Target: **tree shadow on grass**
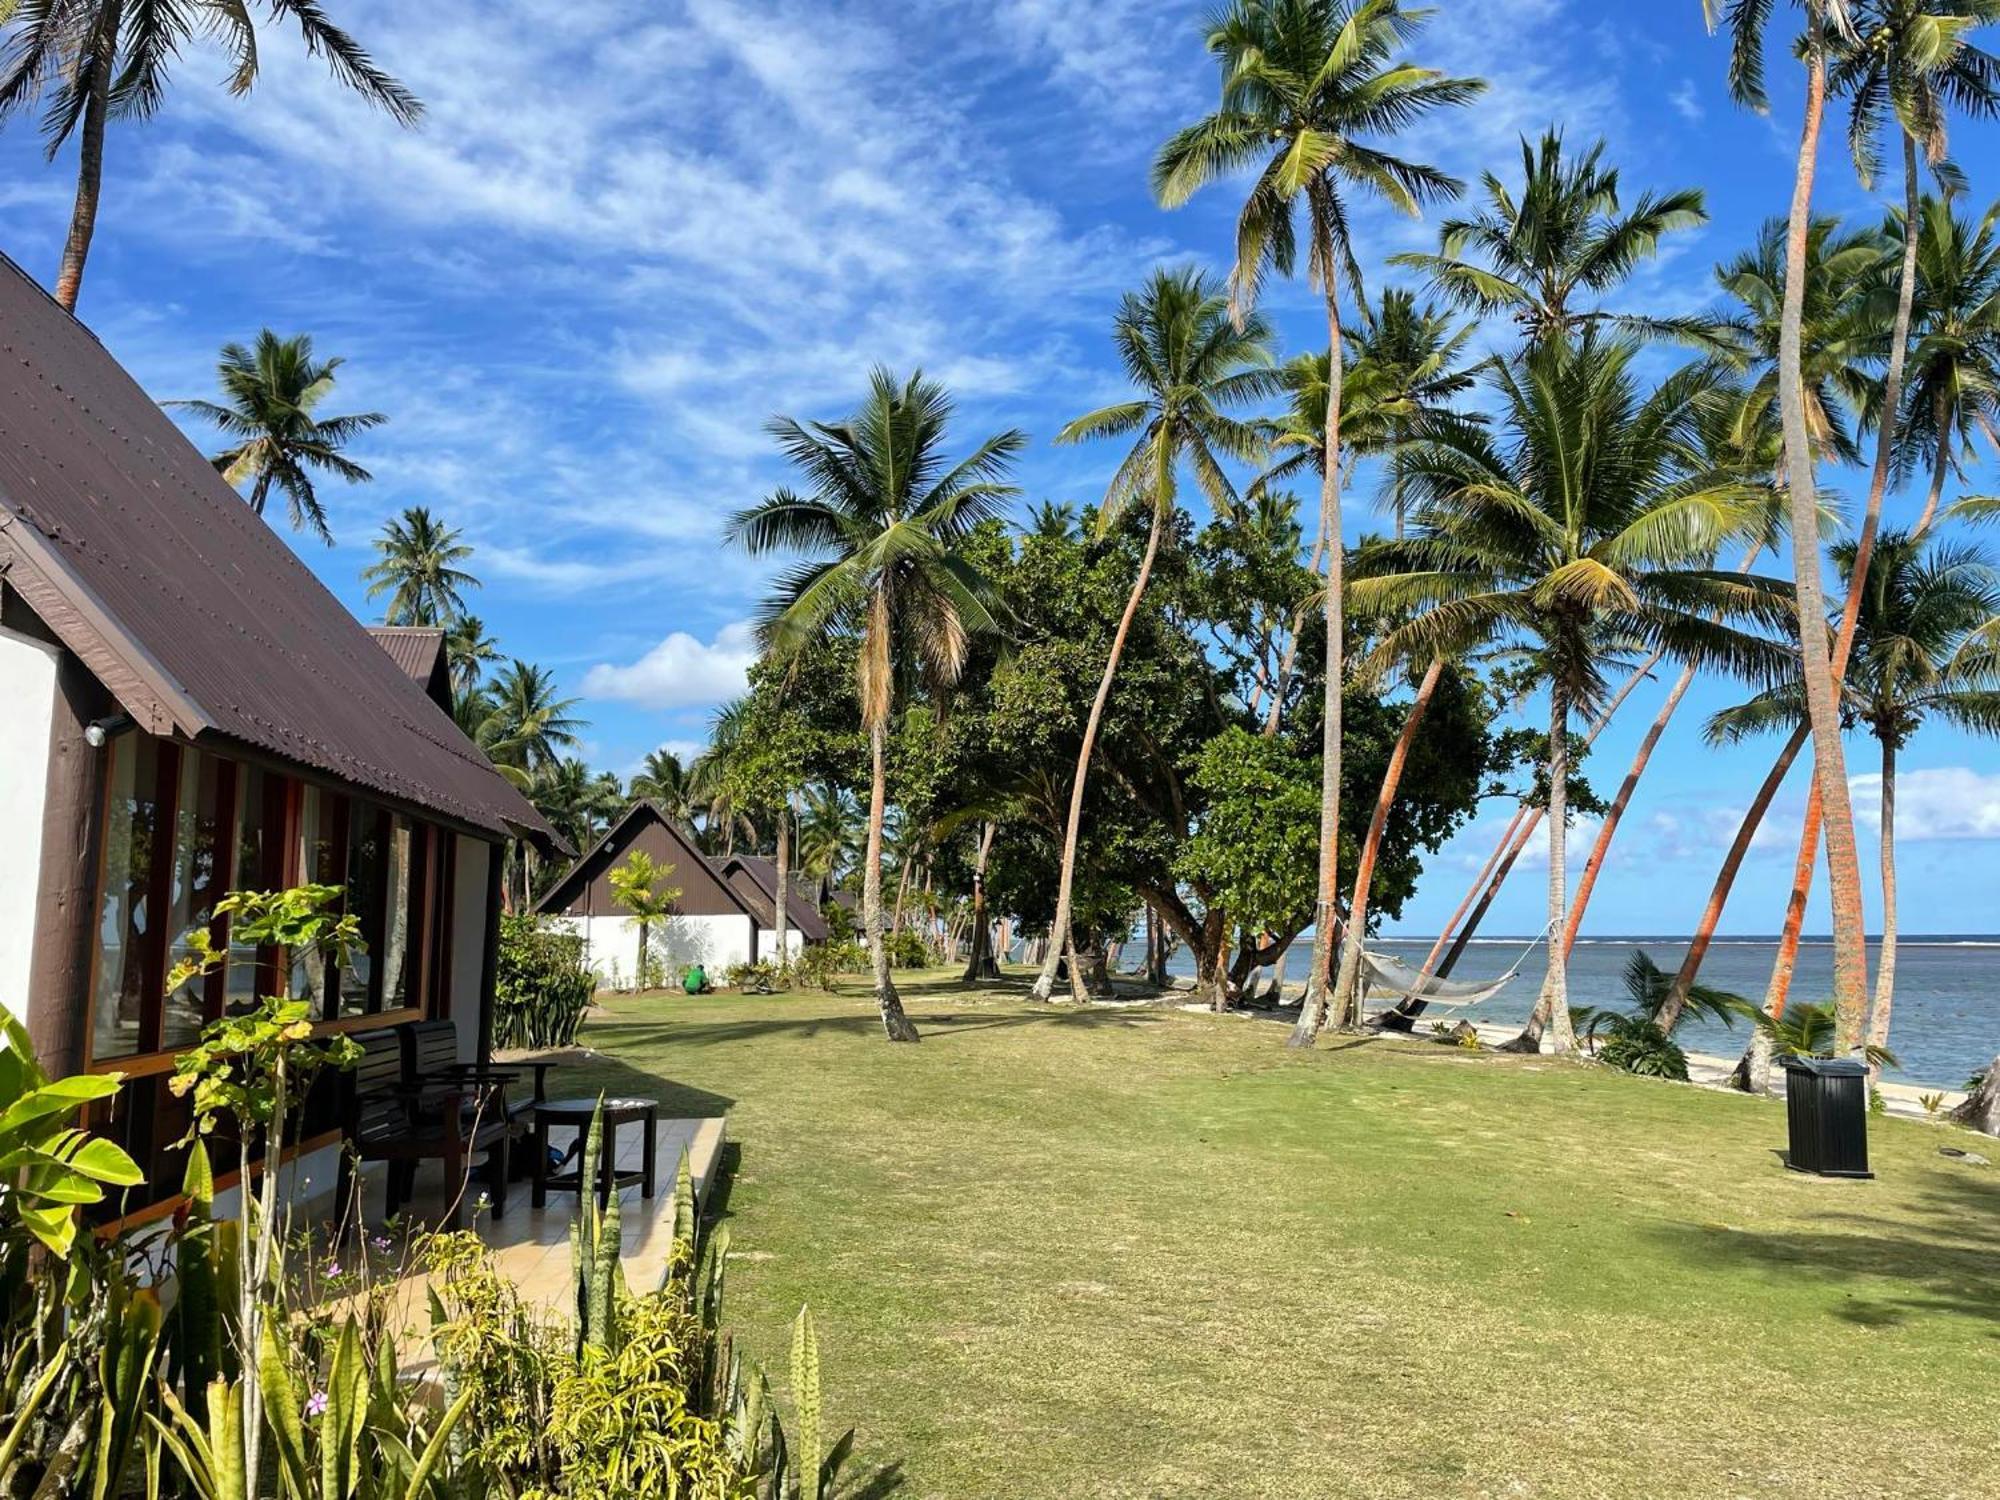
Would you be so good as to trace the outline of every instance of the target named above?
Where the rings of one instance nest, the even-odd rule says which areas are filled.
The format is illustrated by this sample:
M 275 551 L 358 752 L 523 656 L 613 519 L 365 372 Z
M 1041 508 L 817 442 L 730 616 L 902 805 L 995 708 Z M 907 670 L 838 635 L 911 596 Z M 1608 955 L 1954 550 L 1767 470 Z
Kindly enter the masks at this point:
M 1838 1319 L 1871 1328 L 1896 1327 L 1925 1314 L 1965 1318 L 2000 1325 L 2000 1184 L 1935 1169 L 1927 1174 L 1922 1197 L 1914 1209 L 1899 1208 L 1895 1215 L 1835 1210 L 1818 1216 L 1830 1228 L 1761 1232 L 1685 1223 L 1665 1226 L 1656 1232 L 1670 1250 L 1702 1265 L 1731 1264 L 1852 1288 L 1848 1299 L 1829 1312 Z M 1866 1187 L 1828 1184 L 1830 1192 L 1867 1192 Z M 1988 1336 L 2000 1338 L 1999 1326 Z
M 851 1014 L 786 1016 L 767 1014 L 720 1021 L 634 1019 L 593 1021 L 582 1040 L 599 1051 L 634 1049 L 654 1046 L 705 1047 L 776 1037 L 879 1036 L 882 1024 L 876 1013 L 864 1012 Z M 913 1013 L 912 1018 L 925 1040 L 948 1039 L 957 1034 L 986 1030 L 1005 1030 L 1031 1026 L 1089 1030 L 1107 1025 L 1156 1025 L 1165 1018 L 1120 1008 L 1099 1010 L 1051 1009 L 999 1014 Z
M 658 1102 L 661 1119 L 699 1119 L 726 1115 L 735 1099 L 635 1067 L 606 1052 L 593 1036 L 587 1040 L 592 1049 L 589 1056 L 580 1055 L 548 1073 L 547 1090 L 550 1099 L 589 1098 L 597 1096 L 651 1098 Z

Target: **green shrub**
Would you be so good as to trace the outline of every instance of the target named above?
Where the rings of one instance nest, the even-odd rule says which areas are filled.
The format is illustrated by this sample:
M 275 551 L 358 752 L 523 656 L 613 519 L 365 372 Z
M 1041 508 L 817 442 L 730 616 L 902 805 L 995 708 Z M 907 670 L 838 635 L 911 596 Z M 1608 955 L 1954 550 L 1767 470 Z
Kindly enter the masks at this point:
M 892 969 L 913 969 L 935 966 L 939 961 L 931 946 L 920 933 L 906 929 L 889 935 L 888 950 Z
M 494 1044 L 499 1047 L 544 1049 L 574 1045 L 579 1026 L 596 990 L 596 978 L 584 960 L 584 940 L 532 914 L 502 916 L 495 986 Z
M 867 954 L 862 945 L 851 939 L 807 945 L 794 961 L 793 970 L 800 982 L 822 990 L 831 990 L 833 978 L 839 975 L 865 972 L 868 966 Z
M 1686 1053 L 1659 1026 L 1648 1020 L 1628 1017 L 1615 1020 L 1597 1051 L 1598 1058 L 1608 1065 L 1636 1075 L 1663 1078 L 1686 1082 L 1689 1077 Z
M 778 966 L 767 960 L 750 963 L 738 963 L 730 966 L 725 973 L 725 984 L 746 994 L 770 994 L 776 991 L 780 976 Z

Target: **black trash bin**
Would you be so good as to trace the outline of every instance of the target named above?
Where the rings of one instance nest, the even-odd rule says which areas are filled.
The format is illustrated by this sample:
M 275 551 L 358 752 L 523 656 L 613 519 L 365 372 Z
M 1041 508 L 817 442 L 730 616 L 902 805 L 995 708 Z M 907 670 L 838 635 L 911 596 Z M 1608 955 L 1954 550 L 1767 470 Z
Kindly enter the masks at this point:
M 1856 1059 L 1787 1056 L 1781 1060 L 1787 1076 L 1789 1143 L 1788 1165 L 1796 1170 L 1834 1177 L 1870 1178 L 1867 1148 L 1868 1069 Z

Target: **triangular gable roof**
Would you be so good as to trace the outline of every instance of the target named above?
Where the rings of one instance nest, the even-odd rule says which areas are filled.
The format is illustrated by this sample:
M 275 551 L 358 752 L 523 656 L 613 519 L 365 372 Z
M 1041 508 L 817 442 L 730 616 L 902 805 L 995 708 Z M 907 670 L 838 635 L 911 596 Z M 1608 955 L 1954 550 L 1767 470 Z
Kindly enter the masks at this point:
M 452 705 L 445 631 L 440 627 L 371 625 L 366 627 L 369 633 L 403 672 L 422 687 L 429 698 L 449 713 Z
M 732 855 L 711 858 L 709 862 L 726 881 L 732 871 L 740 870 L 751 880 L 762 898 L 756 915 L 763 926 L 774 928 L 777 886 L 775 861 L 762 856 Z M 789 896 L 787 906 L 787 924 L 799 931 L 805 942 L 823 942 L 830 935 L 813 894 L 809 879 L 796 871 L 788 871 Z
M 91 334 L 9 260 L 0 255 L 0 567 L 7 583 L 145 731 L 223 748 L 249 749 L 497 838 L 521 833 L 565 853 L 568 846 L 252 510 Z
M 643 828 L 657 822 L 681 848 L 694 866 L 712 870 L 712 863 L 699 850 L 690 831 L 653 799 L 638 799 L 581 855 L 535 904 L 536 912 L 555 913 L 565 911 L 602 862 L 615 862 Z M 717 883 L 744 916 L 756 919 L 756 914 L 725 881 Z

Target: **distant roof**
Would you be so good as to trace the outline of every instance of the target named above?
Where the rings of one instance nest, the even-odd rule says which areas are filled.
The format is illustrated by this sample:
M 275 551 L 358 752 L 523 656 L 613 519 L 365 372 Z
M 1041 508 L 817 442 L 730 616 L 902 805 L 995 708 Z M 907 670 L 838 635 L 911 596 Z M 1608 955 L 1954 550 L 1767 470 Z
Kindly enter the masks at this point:
M 533 904 L 536 912 L 560 913 L 569 906 L 595 869 L 601 855 L 617 856 L 648 822 L 657 822 L 665 828 L 694 862 L 712 870 L 714 863 L 702 855 L 691 831 L 654 799 L 636 799 L 602 835 L 572 862 L 568 870 Z M 744 916 L 757 916 L 726 881 L 716 881 L 723 894 L 740 908 Z
M 0 566 L 8 583 L 146 731 L 256 751 L 494 836 L 522 833 L 556 849 L 567 845 L 237 494 L 92 335 L 6 257 L 0 255 Z
M 790 892 L 786 908 L 787 924 L 798 930 L 805 942 L 824 942 L 830 934 L 819 908 L 816 882 L 797 870 L 788 871 L 786 884 Z M 761 855 L 710 856 L 709 863 L 726 879 L 732 868 L 740 868 L 751 878 L 762 898 L 756 913 L 759 921 L 767 927 L 775 927 L 775 895 L 777 884 L 775 861 Z
M 440 627 L 371 625 L 365 628 L 401 670 L 424 689 L 428 697 L 448 712 L 452 709 L 449 669 L 445 647 L 446 632 Z

